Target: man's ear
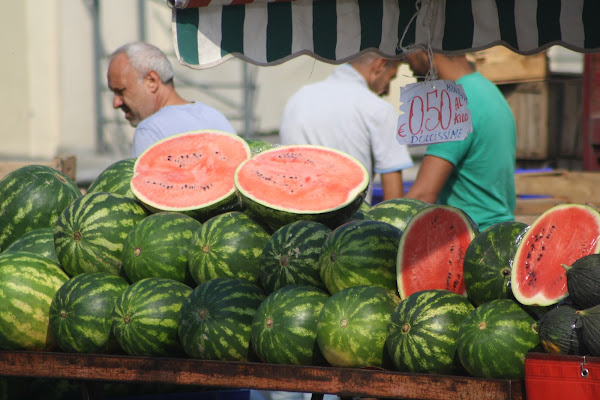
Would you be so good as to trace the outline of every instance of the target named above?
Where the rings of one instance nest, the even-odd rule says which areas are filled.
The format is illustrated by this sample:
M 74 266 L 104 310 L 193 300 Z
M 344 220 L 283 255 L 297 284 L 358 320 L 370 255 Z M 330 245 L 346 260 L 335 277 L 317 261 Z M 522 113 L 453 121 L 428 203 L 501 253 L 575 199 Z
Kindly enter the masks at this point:
M 387 60 L 384 58 L 377 58 L 376 60 L 372 62 L 371 66 L 374 73 L 378 74 L 382 73 L 385 69 L 387 64 Z
M 157 71 L 151 70 L 146 75 L 144 79 L 144 83 L 149 90 L 153 93 L 157 91 L 159 87 L 161 82 L 160 78 L 156 72 Z

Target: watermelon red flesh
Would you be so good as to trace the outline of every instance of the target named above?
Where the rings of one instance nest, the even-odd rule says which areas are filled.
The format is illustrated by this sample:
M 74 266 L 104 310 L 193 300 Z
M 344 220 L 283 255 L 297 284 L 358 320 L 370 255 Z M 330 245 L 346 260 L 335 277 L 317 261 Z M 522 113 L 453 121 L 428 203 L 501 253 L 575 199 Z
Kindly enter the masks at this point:
M 244 162 L 236 172 L 236 184 L 239 191 L 245 196 L 261 204 L 281 210 L 302 214 L 319 213 L 338 209 L 350 203 L 367 188 L 369 177 L 363 165 L 347 154 L 323 146 L 304 145 L 302 146 L 285 146 L 265 151 Z
M 466 291 L 463 275 L 464 254 L 477 232 L 468 216 L 461 210 L 454 207 L 437 205 L 425 208 L 421 210 L 411 218 L 400 240 L 397 259 L 397 282 L 399 294 L 402 299 L 417 291 L 435 289 L 445 289 L 457 293 L 465 295 Z
M 575 204 L 566 204 L 553 207 L 536 219 L 520 240 L 513 262 L 511 277 L 511 285 L 514 296 L 521 303 L 527 305 L 550 305 L 556 303 L 568 295 L 566 277 L 566 271 L 562 264 L 571 265 L 578 259 L 584 256 L 600 252 L 600 213 L 588 206 Z
M 235 196 L 234 173 L 237 166 L 251 155 L 250 148 L 242 138 L 229 133 L 213 130 L 203 130 L 174 135 L 157 142 L 140 155 L 134 166 L 134 175 L 131 181 L 131 189 L 138 199 L 151 208 L 168 211 L 183 211 L 194 210 L 212 205 Z

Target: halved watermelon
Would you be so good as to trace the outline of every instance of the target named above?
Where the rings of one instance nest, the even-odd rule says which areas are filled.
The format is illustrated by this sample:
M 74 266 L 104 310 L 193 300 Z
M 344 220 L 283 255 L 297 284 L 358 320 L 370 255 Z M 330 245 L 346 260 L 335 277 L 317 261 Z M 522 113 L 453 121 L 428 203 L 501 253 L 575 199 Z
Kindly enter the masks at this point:
M 238 209 L 240 205 L 236 194 L 234 182 L 234 173 L 239 164 L 251 156 L 250 148 L 244 139 L 231 133 L 214 130 L 203 130 L 183 133 L 171 136 L 156 142 L 139 156 L 133 168 L 133 176 L 131 180 L 131 188 L 134 195 L 152 212 L 163 211 L 173 211 L 185 213 L 203 221 L 222 212 Z
M 459 294 L 466 295 L 465 285 L 463 275 L 463 266 L 465 253 L 469 245 L 477 233 L 477 229 L 469 216 L 459 208 L 443 205 L 433 205 L 420 210 L 410 219 L 400 240 L 397 258 L 397 284 L 400 297 L 403 299 L 418 291 L 434 289 L 445 289 Z
M 546 211 L 535 220 L 521 237 L 513 261 L 511 276 L 511 284 L 514 297 L 521 303 L 525 305 L 536 305 L 545 306 L 554 304 L 566 297 L 568 293 L 565 265 L 571 265 L 578 259 L 584 256 L 600 252 L 600 213 L 591 206 L 576 204 L 562 204 L 553 207 Z
M 277 228 L 298 220 L 310 220 L 323 223 L 331 227 L 335 227 L 350 218 L 359 208 L 364 199 L 369 182 L 368 172 L 359 161 L 347 154 L 337 150 L 317 145 L 294 145 L 280 147 L 264 151 L 241 163 L 235 174 L 235 184 L 242 199 L 242 203 L 255 215 L 270 226 Z

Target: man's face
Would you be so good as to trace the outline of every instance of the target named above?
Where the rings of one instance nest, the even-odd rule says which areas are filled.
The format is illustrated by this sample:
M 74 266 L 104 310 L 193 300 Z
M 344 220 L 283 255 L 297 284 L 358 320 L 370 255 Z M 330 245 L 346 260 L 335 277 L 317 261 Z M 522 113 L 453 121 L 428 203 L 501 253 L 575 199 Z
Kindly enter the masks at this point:
M 140 122 L 154 113 L 153 97 L 145 84 L 145 79 L 140 80 L 136 71 L 134 70 L 125 54 L 121 53 L 116 56 L 109 65 L 107 76 L 108 84 L 109 89 L 114 93 L 113 106 L 115 109 L 120 108 L 125 114 L 125 118 L 130 122 L 131 126 L 136 127 Z
M 430 67 L 430 63 L 426 53 L 420 50 L 417 50 L 407 55 L 403 60 L 404 62 L 408 63 L 409 66 L 414 75 L 417 80 L 423 80 L 429 71 Z
M 385 65 L 381 72 L 375 75 L 371 80 L 369 84 L 369 88 L 380 96 L 384 96 L 389 94 L 390 82 L 396 77 L 399 64 L 399 62 L 397 61 L 388 60 Z

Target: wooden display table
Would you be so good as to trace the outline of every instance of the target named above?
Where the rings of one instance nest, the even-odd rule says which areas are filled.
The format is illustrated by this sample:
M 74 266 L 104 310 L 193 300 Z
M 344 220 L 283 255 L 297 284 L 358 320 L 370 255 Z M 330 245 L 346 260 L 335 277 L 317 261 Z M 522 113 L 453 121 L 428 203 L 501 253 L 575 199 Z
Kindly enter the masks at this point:
M 522 380 L 493 380 L 459 376 L 401 373 L 387 370 L 297 366 L 254 363 L 211 361 L 182 358 L 159 358 L 105 355 L 88 355 L 52 352 L 0 351 L 0 375 L 70 379 L 94 382 L 139 382 L 205 386 L 219 388 L 236 388 L 304 392 L 319 394 L 336 394 L 340 396 L 391 398 L 451 400 L 466 399 L 480 400 L 489 399 L 511 399 L 516 400 L 524 398 L 524 385 Z

